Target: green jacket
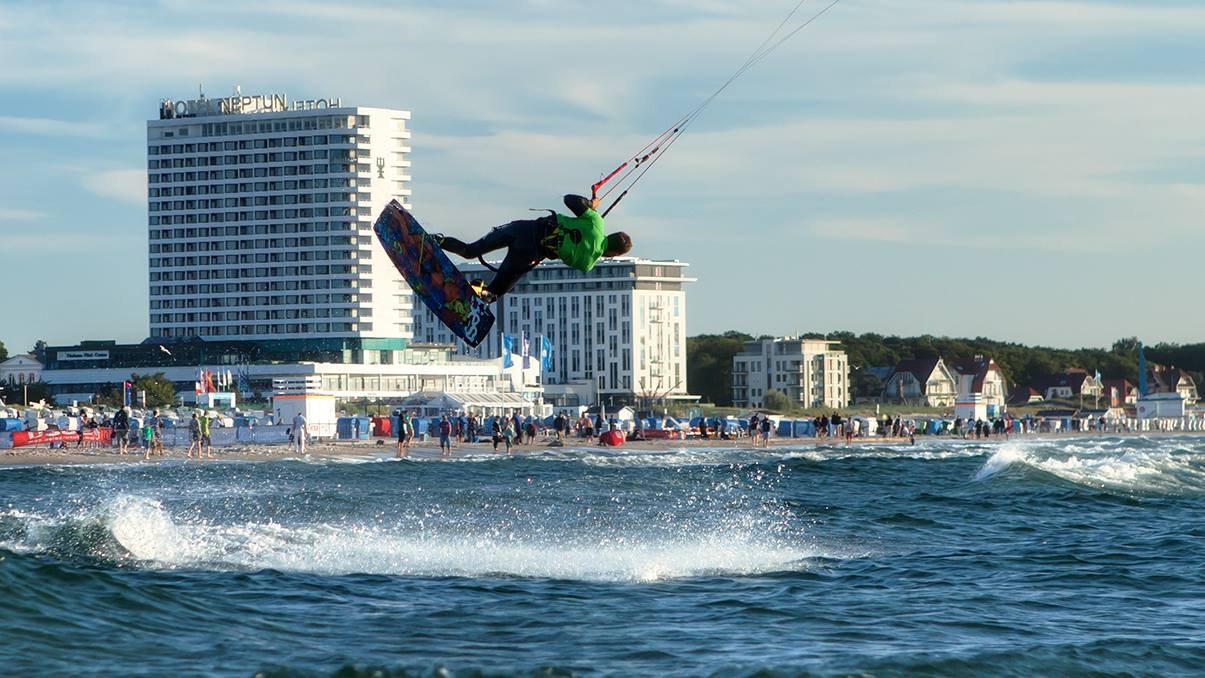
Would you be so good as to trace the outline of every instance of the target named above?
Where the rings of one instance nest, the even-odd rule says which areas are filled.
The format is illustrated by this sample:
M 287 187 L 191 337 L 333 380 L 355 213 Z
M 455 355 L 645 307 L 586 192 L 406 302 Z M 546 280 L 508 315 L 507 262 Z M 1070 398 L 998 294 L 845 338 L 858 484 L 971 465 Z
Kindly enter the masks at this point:
M 556 214 L 556 227 L 549 237 L 549 245 L 559 259 L 567 265 L 582 272 L 589 272 L 606 249 L 606 239 L 603 219 L 590 205 L 586 198 L 575 195 L 565 195 L 564 202 L 575 214 L 571 217 L 560 213 Z

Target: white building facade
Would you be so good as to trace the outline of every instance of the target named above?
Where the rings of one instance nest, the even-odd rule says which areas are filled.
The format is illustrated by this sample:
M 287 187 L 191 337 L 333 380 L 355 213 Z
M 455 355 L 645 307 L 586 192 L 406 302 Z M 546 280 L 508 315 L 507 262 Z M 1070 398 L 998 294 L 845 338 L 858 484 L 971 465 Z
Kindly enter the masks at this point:
M 127 346 L 113 344 L 106 349 L 90 349 L 88 359 L 75 358 L 85 351 L 48 348 L 48 364 L 41 374 L 57 403 L 85 402 L 139 375 L 160 374 L 175 384 L 178 394 L 186 402 L 192 402 L 193 388 L 200 370 L 209 370 L 219 375 L 227 373 L 244 397 L 269 395 L 279 381 L 300 381 L 341 400 L 397 400 L 419 392 L 465 394 L 515 394 L 536 405 L 543 401 L 538 365 L 524 369 L 520 363 L 504 369 L 500 359 L 487 360 L 454 355 L 452 346 L 412 344 L 398 354 L 402 359 L 392 364 L 373 363 L 317 362 L 228 364 L 216 355 L 194 361 L 169 358 L 153 345 Z M 178 354 L 195 350 L 197 344 L 171 344 Z
M 642 401 L 689 400 L 686 367 L 686 284 L 696 280 L 686 276 L 687 263 L 626 257 L 600 260 L 590 273 L 582 273 L 554 260 L 538 265 L 493 307 L 498 319 L 489 337 L 473 354 L 493 358 L 503 354 L 503 334 L 512 337 L 513 359 L 521 362 L 523 339 L 527 340 L 530 353 L 535 354 L 544 337 L 552 346 L 551 365 L 543 374 L 544 399 L 561 406 L 585 405 L 599 400 L 610 405 Z M 427 308 L 415 300 L 414 338 L 420 342 L 451 342 L 456 340 Z M 478 263 L 460 264 L 467 277 L 488 279 L 493 273 Z
M 0 383 L 15 385 L 32 384 L 40 381 L 43 364 L 31 355 L 25 354 L 17 354 L 0 363 Z
M 847 355 L 838 348 L 840 342 L 793 337 L 748 341 L 742 352 L 733 357 L 732 383 L 733 403 L 737 407 L 762 408 L 766 392 L 780 391 L 795 405 L 806 408 L 841 408 L 849 405 L 849 367 Z
M 238 96 L 162 103 L 159 119 L 147 122 L 150 337 L 170 339 L 197 337 L 207 340 L 326 340 L 352 344 L 369 338 L 399 351 L 411 334 L 410 292 L 371 231 L 374 218 L 391 199 L 410 204 L 408 111 L 341 105 L 340 100 L 289 101 L 284 95 Z

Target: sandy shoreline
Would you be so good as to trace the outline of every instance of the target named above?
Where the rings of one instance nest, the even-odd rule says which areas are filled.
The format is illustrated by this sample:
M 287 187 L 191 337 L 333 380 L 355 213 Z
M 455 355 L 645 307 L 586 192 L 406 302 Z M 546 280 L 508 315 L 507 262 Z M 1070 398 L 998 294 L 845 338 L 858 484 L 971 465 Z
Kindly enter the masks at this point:
M 64 449 L 32 448 L 0 451 L 0 466 L 70 465 L 179 462 L 202 463 L 209 461 L 268 461 L 300 458 L 288 444 L 270 445 L 232 445 L 214 448 L 212 459 L 185 459 L 185 448 L 168 448 L 163 455 L 144 459 L 142 453 L 120 455 L 113 449 Z M 553 446 L 543 439 L 529 446 L 514 446 L 513 456 L 532 456 L 558 450 L 607 450 L 613 453 L 625 451 L 665 451 L 688 448 L 736 448 L 753 449 L 748 439 L 723 440 L 713 439 L 630 441 L 619 448 L 607 448 L 583 439 L 572 439 L 563 446 Z M 306 457 L 312 461 L 330 460 L 361 461 L 393 458 L 396 450 L 393 440 L 385 440 L 382 445 L 372 441 L 319 442 L 308 445 Z M 457 459 L 508 456 L 502 449 L 495 453 L 490 443 L 460 444 L 453 448 L 451 457 L 441 457 L 437 442 L 429 441 L 412 444 L 408 457 L 417 460 Z M 1088 432 L 1069 434 L 1032 434 L 1007 438 L 999 436 L 977 440 L 969 438 L 966 443 L 997 443 L 1071 437 L 1142 436 L 1174 437 L 1185 435 L 1202 435 L 1198 432 L 1151 432 L 1105 433 Z M 769 448 L 844 447 L 845 439 L 781 438 L 770 440 Z M 908 438 L 863 438 L 852 441 L 851 446 L 908 445 Z M 918 447 L 926 442 L 955 440 L 949 436 L 916 438 Z
M 157 463 L 169 461 L 197 463 L 196 459 L 186 459 L 185 448 L 167 448 L 164 455 L 145 459 L 141 450 L 122 456 L 114 449 L 59 448 L 53 449 L 41 447 L 0 451 L 0 466 L 83 464 Z M 560 450 L 656 451 L 689 448 L 752 448 L 748 438 L 722 440 L 712 439 L 629 441 L 619 448 L 608 448 L 584 439 L 571 439 L 562 446 L 550 445 L 548 441 L 540 440 L 531 445 L 513 447 L 513 456 L 530 456 Z M 306 454 L 311 460 L 367 460 L 393 457 L 397 448 L 392 439 L 379 445 L 374 441 L 317 442 L 307 445 Z M 270 445 L 233 445 L 213 448 L 213 458 L 200 461 L 265 461 L 298 458 L 298 453 L 287 444 Z M 507 457 L 502 445 L 495 454 L 491 442 L 457 444 L 452 451 L 451 458 Z M 845 445 L 844 439 L 783 438 L 770 440 L 770 447 L 828 446 Z M 409 458 L 424 460 L 441 458 L 439 447 L 435 441 L 413 443 L 409 451 Z M 853 445 L 909 444 L 907 438 L 854 439 Z

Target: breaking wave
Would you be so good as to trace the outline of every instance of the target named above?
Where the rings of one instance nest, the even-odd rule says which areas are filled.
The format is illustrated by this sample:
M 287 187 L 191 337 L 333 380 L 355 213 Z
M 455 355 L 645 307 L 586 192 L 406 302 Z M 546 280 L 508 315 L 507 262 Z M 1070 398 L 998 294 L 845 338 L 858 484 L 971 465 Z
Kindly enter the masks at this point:
M 746 575 L 812 569 L 822 560 L 843 557 L 839 550 L 793 542 L 781 536 L 768 536 L 760 518 L 735 516 L 708 530 L 687 530 L 675 536 L 615 533 L 528 536 L 509 530 L 440 528 L 429 525 L 286 524 L 264 521 L 218 524 L 174 516 L 158 500 L 123 494 L 96 510 L 52 518 L 17 512 L 0 513 L 0 549 L 28 553 L 47 553 L 63 559 L 98 559 L 125 566 L 155 569 L 223 570 L 273 570 L 327 575 L 372 574 L 435 577 L 534 577 L 571 580 L 644 582 L 713 575 Z
M 1142 438 L 1128 439 L 1107 439 L 1070 444 L 1060 441 L 1031 441 L 1006 443 L 990 456 L 975 475 L 975 480 L 980 481 L 1000 476 L 1011 470 L 1029 471 L 1076 485 L 1119 494 L 1150 496 L 1180 496 L 1205 494 L 1205 456 L 1199 440 L 1153 440 Z

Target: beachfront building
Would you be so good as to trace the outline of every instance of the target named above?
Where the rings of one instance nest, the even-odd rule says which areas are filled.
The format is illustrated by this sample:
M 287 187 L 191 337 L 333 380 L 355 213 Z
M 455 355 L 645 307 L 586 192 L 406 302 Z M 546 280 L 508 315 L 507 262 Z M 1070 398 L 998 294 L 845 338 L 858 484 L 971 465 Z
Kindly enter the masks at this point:
M 957 381 L 941 357 L 902 360 L 886 379 L 882 393 L 882 402 L 927 407 L 949 408 L 954 406 L 957 393 Z
M 1044 402 L 1044 397 L 1041 391 L 1029 386 L 1017 385 L 1012 388 L 1007 399 L 1007 405 L 1020 406 L 1024 406 Z
M 89 341 L 77 346 L 47 347 L 43 379 L 57 403 L 86 402 L 138 376 L 160 373 L 174 383 L 179 400 L 192 403 L 199 376 L 203 371 L 225 376 L 243 399 L 262 400 L 274 392 L 274 385 L 291 380 L 313 385 L 317 390 L 345 401 L 397 400 L 420 392 L 460 394 L 512 394 L 539 406 L 543 402 L 538 367 L 523 368 L 520 363 L 505 368 L 500 359 L 487 360 L 455 355 L 453 345 L 411 344 L 398 353 L 399 359 L 389 364 L 346 360 L 342 351 L 311 350 L 301 360 L 290 362 L 273 360 L 262 354 L 247 354 L 245 342 L 211 342 L 195 339 L 165 343 L 152 340 L 138 344 L 120 344 L 110 341 Z
M 510 360 L 545 364 L 542 380 L 545 400 L 559 407 L 574 407 L 602 401 L 609 406 L 631 403 L 694 399 L 688 392 L 686 369 L 686 284 L 696 280 L 686 275 L 686 262 L 620 257 L 600 260 L 590 273 L 583 273 L 556 261 L 545 261 L 528 274 L 493 307 L 497 320 L 488 338 L 476 350 L 460 344 L 464 353 L 485 358 L 502 357 L 510 345 Z M 438 344 L 459 342 L 425 306 L 415 301 L 414 339 Z M 461 268 L 469 278 L 489 279 L 493 273 L 479 263 L 462 263 Z M 536 360 L 537 353 L 543 359 L 545 346 L 552 348 L 548 360 Z
M 1187 372 L 1173 366 L 1164 366 L 1156 363 L 1147 362 L 1147 394 L 1172 393 L 1178 393 L 1184 400 L 1186 405 L 1191 406 L 1199 400 L 1199 395 L 1194 378 Z
M 1138 394 L 1137 387 L 1127 379 L 1104 379 L 1102 383 L 1102 394 L 1110 408 L 1117 408 L 1136 406 Z
M 12 385 L 20 385 L 36 383 L 40 381 L 43 364 L 30 354 L 18 354 L 0 362 L 0 382 Z
M 956 414 L 964 406 L 968 411 L 979 412 L 981 407 L 985 410 L 988 417 L 1000 416 L 1005 410 L 1009 385 L 1003 370 L 992 359 L 977 354 L 973 359 L 950 363 L 949 367 L 956 378 L 958 391 L 956 402 Z
M 839 342 L 795 337 L 745 341 L 743 351 L 733 357 L 732 374 L 733 404 L 738 407 L 762 408 L 766 392 L 775 391 L 784 393 L 792 404 L 807 408 L 844 408 L 850 403 L 848 359 Z
M 374 216 L 393 198 L 408 206 L 410 193 L 408 111 L 343 105 L 339 99 L 291 100 L 280 94 L 246 96 L 237 91 L 232 97 L 161 102 L 158 118 L 147 122 L 150 337 L 156 340 L 199 338 L 213 342 L 241 342 L 247 351 L 262 350 L 295 362 L 310 351 L 342 353 L 347 362 L 389 365 L 399 360 L 411 333 L 411 294 L 372 232 Z
M 1085 370 L 1077 368 L 1068 368 L 1059 373 L 1038 378 L 1031 387 L 1043 395 L 1044 400 L 1064 400 L 1079 399 L 1081 403 L 1087 400 L 1098 401 L 1104 393 L 1101 379 Z

